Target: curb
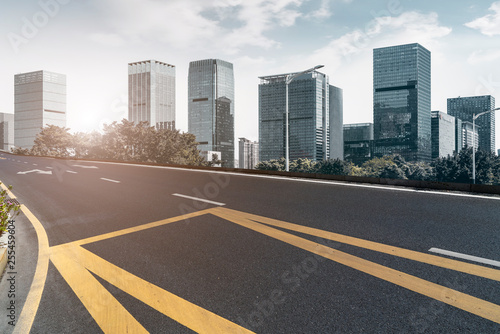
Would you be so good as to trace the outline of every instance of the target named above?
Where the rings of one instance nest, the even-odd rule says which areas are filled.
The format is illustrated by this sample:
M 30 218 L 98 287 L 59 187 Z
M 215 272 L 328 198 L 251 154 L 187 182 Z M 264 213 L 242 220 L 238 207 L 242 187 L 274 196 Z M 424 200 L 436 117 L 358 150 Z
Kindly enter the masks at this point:
M 5 269 L 7 265 L 7 237 L 8 233 L 4 232 L 2 236 L 0 238 L 0 277 L 2 277 Z

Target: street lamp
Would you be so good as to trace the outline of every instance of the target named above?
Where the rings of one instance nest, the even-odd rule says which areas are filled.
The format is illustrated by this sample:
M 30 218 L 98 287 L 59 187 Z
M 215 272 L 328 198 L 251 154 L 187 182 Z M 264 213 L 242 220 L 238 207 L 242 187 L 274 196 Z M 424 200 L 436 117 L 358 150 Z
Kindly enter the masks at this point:
M 288 173 L 289 169 L 289 112 L 288 99 L 289 101 L 288 92 L 288 87 L 291 82 L 296 78 L 300 76 L 314 71 L 320 68 L 324 67 L 324 65 L 318 65 L 314 67 L 296 74 L 290 74 L 286 76 L 285 82 L 286 90 L 285 94 L 286 96 L 285 111 L 286 133 L 285 145 L 286 163 L 286 170 Z
M 473 154 L 472 156 L 473 160 L 472 165 L 473 163 L 472 174 L 473 184 L 475 184 L 475 178 L 476 180 L 475 173 L 476 175 L 475 160 L 475 136 L 476 138 L 475 131 L 475 121 L 479 116 L 496 111 L 496 110 L 500 110 L 500 107 L 494 109 L 482 112 L 478 114 L 473 114 L 473 128 L 472 135 L 473 141 L 472 139 Z

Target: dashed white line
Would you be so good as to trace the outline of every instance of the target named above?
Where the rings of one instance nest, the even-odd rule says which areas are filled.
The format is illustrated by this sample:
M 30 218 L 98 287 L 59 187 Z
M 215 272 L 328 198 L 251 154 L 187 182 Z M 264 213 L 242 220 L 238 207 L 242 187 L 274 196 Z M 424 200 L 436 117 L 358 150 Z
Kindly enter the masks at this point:
M 175 193 L 171 195 L 175 196 L 190 199 L 195 201 L 199 201 L 207 203 L 212 204 L 219 206 L 223 206 L 227 204 L 223 203 L 212 201 L 205 199 L 189 196 Z
M 68 173 L 77 174 L 77 172 L 69 170 L 65 171 Z
M 105 178 L 99 178 L 102 180 L 115 183 L 121 183 L 121 181 L 114 180 Z
M 480 257 L 464 254 L 437 248 L 432 248 L 428 250 L 431 252 L 440 254 L 454 257 L 459 258 L 476 262 L 490 265 L 498 267 L 500 267 L 500 262 L 498 261 L 488 259 Z

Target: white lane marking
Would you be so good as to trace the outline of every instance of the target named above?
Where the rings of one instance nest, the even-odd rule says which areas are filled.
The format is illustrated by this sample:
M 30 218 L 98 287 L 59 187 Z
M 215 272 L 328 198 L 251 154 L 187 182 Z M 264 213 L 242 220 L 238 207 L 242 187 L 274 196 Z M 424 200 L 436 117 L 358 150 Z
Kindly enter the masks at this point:
M 495 200 L 500 201 L 500 197 L 496 196 L 478 195 L 474 194 L 439 191 L 425 190 L 410 188 L 389 186 L 385 185 L 378 185 L 351 183 L 355 181 L 314 180 L 308 179 L 301 179 L 292 177 L 265 175 L 259 175 L 242 173 L 207 170 L 201 170 L 178 167 L 156 166 L 141 165 L 125 163 L 114 162 L 88 161 L 97 164 L 101 164 L 118 165 L 161 169 L 180 170 L 194 172 L 232 175 L 244 177 L 263 178 L 294 182 L 299 182 L 323 184 L 350 187 L 356 187 L 373 189 L 406 192 L 411 192 L 423 194 L 431 194 L 445 196 L 463 197 L 467 198 Z
M 180 197 L 193 200 L 196 201 L 207 202 L 205 203 L 213 204 L 219 206 L 223 206 L 227 204 L 223 203 L 212 201 L 205 199 L 194 197 L 189 196 L 175 193 L 171 195 L 175 196 Z
M 72 165 L 72 167 L 76 167 L 90 169 L 98 169 L 98 167 L 97 166 L 93 166 L 79 165 Z
M 37 166 L 39 165 L 34 163 L 33 166 Z
M 470 255 L 445 250 L 437 248 L 432 248 L 428 250 L 431 252 L 440 254 L 454 257 L 472 261 L 476 262 L 490 265 L 500 267 L 500 262 L 498 261 L 488 259 Z
M 41 174 L 51 175 L 52 173 L 52 171 L 43 171 L 38 169 L 34 169 L 36 170 L 32 170 L 23 172 L 19 172 L 16 174 L 22 175 L 30 173 L 34 173 Z
M 45 167 L 48 169 L 53 169 L 53 167 Z
M 111 182 L 116 183 L 121 183 L 121 181 L 114 180 L 105 178 L 99 178 L 102 180 Z
M 65 171 L 68 173 L 77 174 L 77 172 L 69 170 Z
M 29 163 L 25 161 L 24 163 L 26 164 Z

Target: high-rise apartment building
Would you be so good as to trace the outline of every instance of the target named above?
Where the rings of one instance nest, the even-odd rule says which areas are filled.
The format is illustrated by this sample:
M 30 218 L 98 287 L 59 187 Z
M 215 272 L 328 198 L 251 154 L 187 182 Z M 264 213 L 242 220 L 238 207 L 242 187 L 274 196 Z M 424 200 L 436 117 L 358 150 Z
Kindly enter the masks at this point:
M 438 111 L 432 111 L 431 114 L 432 140 L 432 159 L 443 157 L 452 156 L 455 151 L 456 146 L 455 131 L 456 126 L 455 123 L 455 117 L 449 115 L 445 113 Z
M 463 121 L 472 123 L 473 119 L 473 115 L 490 110 L 495 109 L 495 99 L 490 94 L 485 96 L 462 97 L 454 98 L 449 98 L 447 101 L 447 113 Z M 479 128 L 478 132 L 479 136 L 479 144 L 478 149 L 495 153 L 495 113 L 488 113 L 476 119 L 475 124 Z
M 431 158 L 431 53 L 418 43 L 373 49 L 373 82 L 374 94 L 373 98 L 374 128 L 374 155 L 378 157 L 391 154 L 399 154 L 408 161 L 424 161 L 429 162 Z
M 44 126 L 51 125 L 66 127 L 66 114 L 67 110 L 66 99 L 66 75 L 45 71 L 32 72 L 15 75 L 14 80 L 15 88 L 14 86 L 15 104 L 14 108 L 15 128 L 15 138 L 14 142 L 16 147 L 27 148 L 31 148 L 34 144 L 34 139 Z
M 145 121 L 158 129 L 175 129 L 175 66 L 154 60 L 148 60 L 139 62 L 129 63 L 128 66 L 129 120 L 137 123 Z
M 315 71 L 295 78 L 289 85 L 288 95 L 289 117 L 289 155 L 291 160 L 306 158 L 316 161 L 324 160 L 330 158 L 333 151 L 337 158 L 343 159 L 342 106 L 342 90 L 329 85 L 328 75 Z M 286 125 L 285 120 L 286 78 L 297 73 L 290 73 L 260 77 L 261 81 L 259 88 L 259 132 L 260 160 L 264 161 L 282 158 L 286 156 Z
M 191 62 L 189 66 L 188 89 L 188 132 L 195 135 L 198 143 L 198 148 L 202 151 L 216 151 L 221 152 L 222 167 L 234 167 L 234 153 L 235 149 L 234 136 L 234 81 L 233 64 L 219 59 L 207 59 Z
M 250 169 L 254 169 L 257 164 L 258 164 L 259 160 L 259 143 L 250 140 L 245 138 L 239 138 L 239 168 Z
M 347 124 L 343 125 L 344 139 L 344 160 L 350 161 L 359 166 L 365 162 L 373 158 L 373 123 L 361 123 L 357 124 Z
M 0 113 L 0 150 L 9 151 L 14 147 L 14 114 Z

